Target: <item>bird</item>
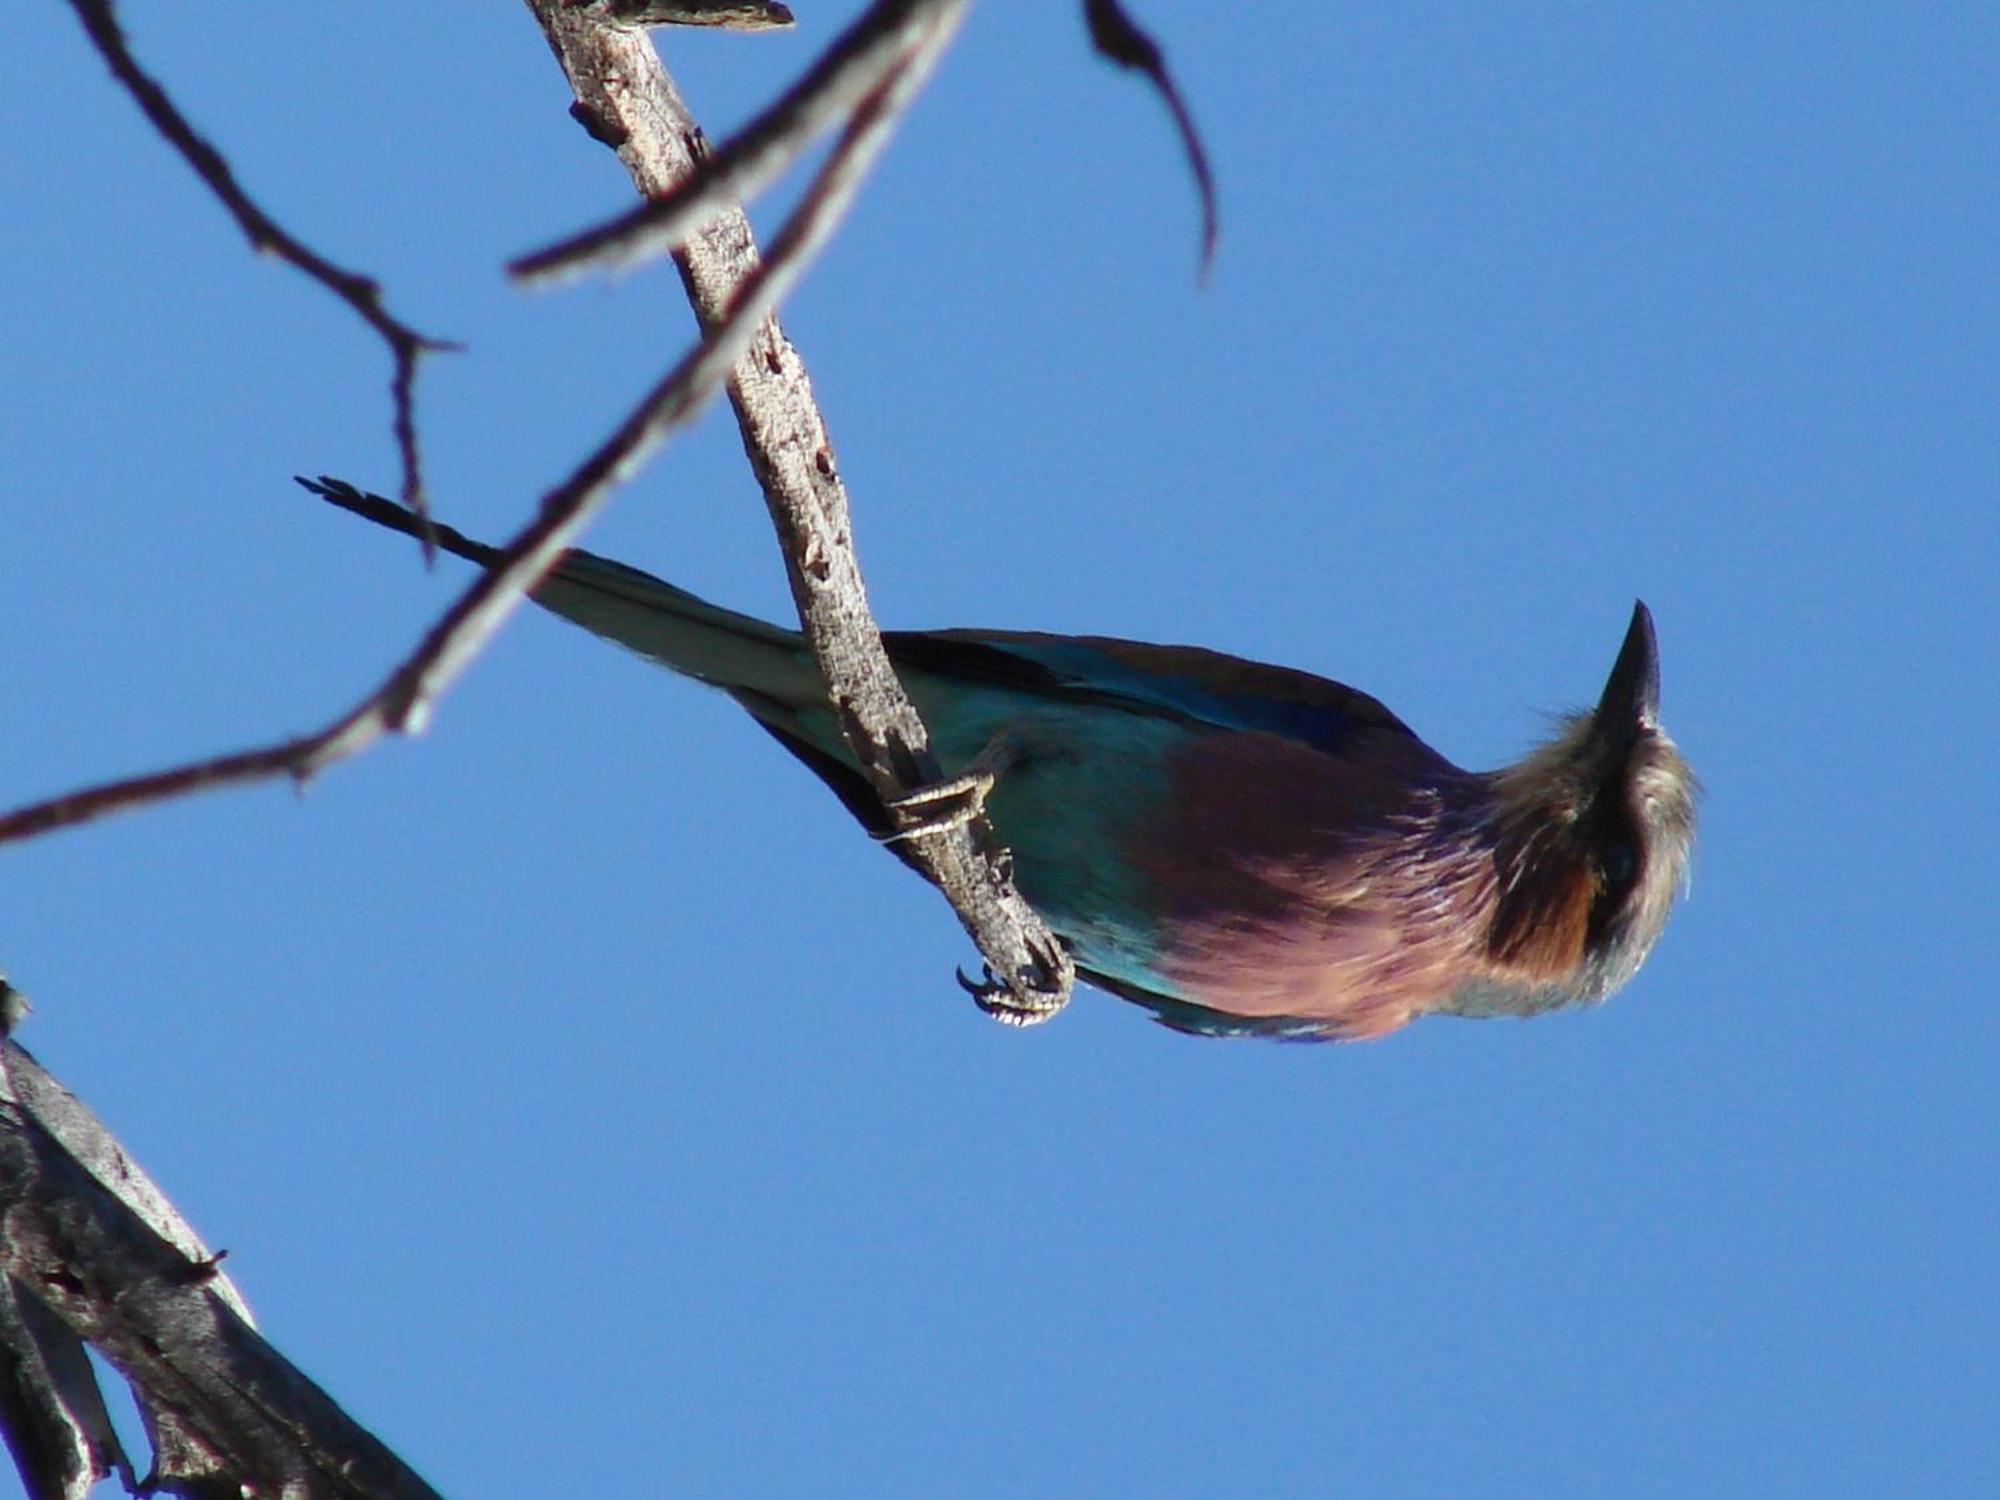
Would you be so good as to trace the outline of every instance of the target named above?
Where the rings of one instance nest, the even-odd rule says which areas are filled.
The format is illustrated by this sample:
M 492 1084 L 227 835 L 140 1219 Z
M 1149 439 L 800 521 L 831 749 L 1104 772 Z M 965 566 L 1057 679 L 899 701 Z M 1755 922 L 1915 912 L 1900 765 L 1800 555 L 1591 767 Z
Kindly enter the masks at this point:
M 885 631 L 886 652 L 930 732 L 945 779 L 934 791 L 943 805 L 967 788 L 1010 854 L 1015 884 L 1072 954 L 1079 976 L 1187 1034 L 1351 1041 L 1383 1036 L 1422 1016 L 1523 1017 L 1602 1000 L 1631 979 L 1656 943 L 1689 873 L 1699 783 L 1660 721 L 1655 621 L 1639 601 L 1595 708 L 1561 717 L 1552 737 L 1513 764 L 1482 772 L 1459 769 L 1373 696 L 1330 679 L 1195 647 L 1015 630 Z M 864 827 L 893 847 L 930 792 L 893 806 L 874 791 L 848 748 L 802 634 L 717 605 L 637 568 L 574 548 L 531 591 L 535 603 L 670 670 L 723 691 L 830 788 Z M 484 566 L 498 550 L 336 479 L 297 481 L 333 505 Z

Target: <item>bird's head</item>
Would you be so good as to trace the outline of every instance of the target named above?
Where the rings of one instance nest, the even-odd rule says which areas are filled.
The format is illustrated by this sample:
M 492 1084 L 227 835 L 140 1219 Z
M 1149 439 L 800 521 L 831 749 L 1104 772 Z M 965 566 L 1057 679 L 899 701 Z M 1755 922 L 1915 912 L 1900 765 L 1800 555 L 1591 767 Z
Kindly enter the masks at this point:
M 1686 877 L 1694 830 L 1695 775 L 1659 722 L 1659 655 L 1650 611 L 1640 602 L 1596 709 L 1567 718 L 1559 735 L 1518 764 L 1494 774 L 1496 906 L 1486 954 L 1498 977 L 1554 993 L 1558 1000 L 1600 1000 L 1633 976 L 1657 940 Z

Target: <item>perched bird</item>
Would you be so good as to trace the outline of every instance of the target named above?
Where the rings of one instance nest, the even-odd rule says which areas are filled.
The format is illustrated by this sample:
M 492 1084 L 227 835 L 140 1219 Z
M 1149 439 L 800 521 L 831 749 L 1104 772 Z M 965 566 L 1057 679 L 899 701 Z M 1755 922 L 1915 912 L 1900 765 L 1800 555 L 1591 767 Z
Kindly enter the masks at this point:
M 1005 631 L 887 632 L 884 643 L 949 775 L 968 774 L 987 791 L 984 808 L 1012 855 L 1016 884 L 1073 952 L 1080 975 L 1185 1032 L 1320 1039 L 1378 1037 L 1421 1015 L 1524 1016 L 1605 997 L 1633 976 L 1659 936 L 1688 867 L 1696 779 L 1658 721 L 1658 656 L 1651 614 L 1639 603 L 1596 709 L 1567 718 L 1554 738 L 1511 767 L 1472 773 L 1451 764 L 1373 697 L 1333 681 L 1192 647 Z M 709 603 L 647 573 L 574 549 L 533 593 L 538 604 L 667 667 L 727 692 L 881 838 L 894 838 L 900 825 L 851 760 L 801 634 Z M 403 507 L 335 481 L 299 481 L 337 506 L 409 534 L 419 525 Z M 439 546 L 483 565 L 496 551 L 438 525 Z

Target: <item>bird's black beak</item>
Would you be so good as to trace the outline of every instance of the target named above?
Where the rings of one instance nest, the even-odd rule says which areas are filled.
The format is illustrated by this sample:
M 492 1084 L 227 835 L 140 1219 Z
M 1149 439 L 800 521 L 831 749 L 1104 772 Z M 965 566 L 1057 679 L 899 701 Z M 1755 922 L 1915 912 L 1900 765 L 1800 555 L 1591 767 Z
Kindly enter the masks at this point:
M 1659 669 L 1657 644 L 1651 613 L 1642 601 L 1636 601 L 1630 625 L 1594 716 L 1599 738 L 1622 750 L 1641 734 L 1658 729 Z

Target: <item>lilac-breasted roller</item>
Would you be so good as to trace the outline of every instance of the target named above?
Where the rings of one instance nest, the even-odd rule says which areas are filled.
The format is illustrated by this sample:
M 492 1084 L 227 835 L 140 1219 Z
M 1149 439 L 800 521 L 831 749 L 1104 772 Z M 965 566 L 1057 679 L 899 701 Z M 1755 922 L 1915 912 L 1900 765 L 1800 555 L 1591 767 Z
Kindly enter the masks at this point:
M 1659 936 L 1686 872 L 1693 837 L 1695 777 L 1658 720 L 1658 653 L 1650 613 L 1639 603 L 1599 702 L 1518 763 L 1487 773 L 1458 769 L 1373 697 L 1331 680 L 1197 648 L 1034 633 L 969 630 L 885 633 L 887 652 L 930 731 L 943 770 L 986 785 L 985 812 L 1013 856 L 1016 884 L 1071 949 L 1080 975 L 1185 1032 L 1313 1039 L 1378 1037 L 1421 1015 L 1524 1016 L 1607 996 L 1635 973 Z M 573 549 L 532 593 L 537 604 L 657 662 L 727 693 L 832 789 L 873 834 L 893 838 L 900 825 L 852 761 L 801 634 L 709 603 L 648 573 Z M 407 534 L 418 526 L 405 508 L 335 481 L 301 482 L 336 505 Z M 485 565 L 496 551 L 440 524 L 433 531 L 444 549 Z

